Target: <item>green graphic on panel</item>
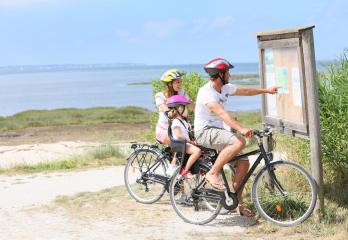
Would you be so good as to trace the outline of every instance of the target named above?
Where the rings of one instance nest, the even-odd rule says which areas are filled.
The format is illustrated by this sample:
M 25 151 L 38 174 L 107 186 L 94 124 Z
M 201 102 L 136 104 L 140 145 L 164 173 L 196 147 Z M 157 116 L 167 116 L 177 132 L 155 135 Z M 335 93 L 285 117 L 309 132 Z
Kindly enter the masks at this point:
M 276 70 L 276 84 L 279 86 L 281 86 L 278 91 L 279 94 L 289 94 L 288 74 L 288 68 L 284 67 L 277 67 Z

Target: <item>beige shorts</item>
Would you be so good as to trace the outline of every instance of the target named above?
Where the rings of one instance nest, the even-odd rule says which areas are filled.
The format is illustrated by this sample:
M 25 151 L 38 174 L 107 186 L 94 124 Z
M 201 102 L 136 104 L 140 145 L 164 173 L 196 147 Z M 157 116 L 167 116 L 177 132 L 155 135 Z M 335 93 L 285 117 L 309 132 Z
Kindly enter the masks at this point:
M 196 131 L 195 132 L 195 138 L 198 144 L 208 148 L 215 149 L 219 151 L 223 149 L 227 146 L 232 144 L 236 141 L 237 137 L 231 132 L 225 129 L 218 128 L 214 127 L 204 127 L 203 129 Z

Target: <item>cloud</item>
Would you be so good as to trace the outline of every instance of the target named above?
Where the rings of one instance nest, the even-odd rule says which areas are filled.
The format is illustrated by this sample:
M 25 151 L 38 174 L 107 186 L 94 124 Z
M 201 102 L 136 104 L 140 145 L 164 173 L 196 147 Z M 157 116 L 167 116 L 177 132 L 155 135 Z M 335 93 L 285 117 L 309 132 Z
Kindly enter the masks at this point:
M 133 44 L 138 44 L 143 42 L 143 38 L 139 37 L 141 36 L 135 36 L 137 35 L 133 34 L 127 30 L 119 30 L 115 33 L 119 40 L 120 39 L 128 43 Z
M 233 22 L 233 20 L 232 16 L 220 16 L 222 17 L 217 17 L 210 23 L 209 28 L 213 29 L 227 27 L 227 26 L 231 26 Z
M 158 21 L 149 21 L 145 22 L 143 29 L 145 35 L 150 36 L 152 36 L 158 38 L 165 38 L 170 36 L 176 33 L 180 30 L 180 28 L 184 26 L 184 22 L 179 20 L 173 19 L 168 19 L 170 20 Z
M 10 8 L 23 7 L 35 5 L 39 5 L 44 4 L 61 2 L 67 0 L 0 0 L 0 8 Z
M 192 25 L 191 30 L 192 28 L 192 33 L 196 34 L 200 34 L 208 32 L 213 32 L 217 30 L 221 30 L 223 28 L 230 26 L 234 23 L 232 16 L 220 16 L 212 19 L 202 18 L 197 18 L 192 20 Z
M 157 21 L 146 21 L 140 28 L 131 30 L 127 29 L 127 30 L 120 29 L 116 32 L 116 36 L 120 39 L 128 43 L 133 44 L 138 44 L 142 43 L 156 39 L 165 39 L 170 37 L 180 32 L 185 23 L 182 21 L 174 19 L 167 19 L 169 20 Z

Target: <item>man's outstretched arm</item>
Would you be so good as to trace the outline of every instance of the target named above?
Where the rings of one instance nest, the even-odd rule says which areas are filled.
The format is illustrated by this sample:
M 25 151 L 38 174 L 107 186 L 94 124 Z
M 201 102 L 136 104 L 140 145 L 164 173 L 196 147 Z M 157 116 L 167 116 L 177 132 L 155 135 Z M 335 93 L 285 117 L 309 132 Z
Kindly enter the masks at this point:
M 264 89 L 250 88 L 237 88 L 233 95 L 236 96 L 251 96 L 268 93 L 269 94 L 273 94 L 277 93 L 279 87 L 273 87 Z

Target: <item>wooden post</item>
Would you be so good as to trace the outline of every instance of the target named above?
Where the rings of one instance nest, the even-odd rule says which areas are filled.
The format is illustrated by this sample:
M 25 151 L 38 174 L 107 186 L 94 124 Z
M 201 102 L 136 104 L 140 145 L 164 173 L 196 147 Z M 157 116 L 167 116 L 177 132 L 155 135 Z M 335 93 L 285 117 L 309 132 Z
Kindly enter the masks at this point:
M 316 71 L 315 55 L 314 51 L 313 32 L 312 28 L 307 30 L 303 31 L 301 37 L 302 35 L 303 55 L 304 59 L 305 73 L 307 86 L 308 106 L 308 114 L 309 132 L 310 138 L 311 160 L 311 166 L 312 174 L 318 186 L 318 202 L 316 208 L 316 213 L 321 217 L 324 213 L 324 204 L 323 181 L 323 174 L 321 154 L 320 121 L 318 93 Z

